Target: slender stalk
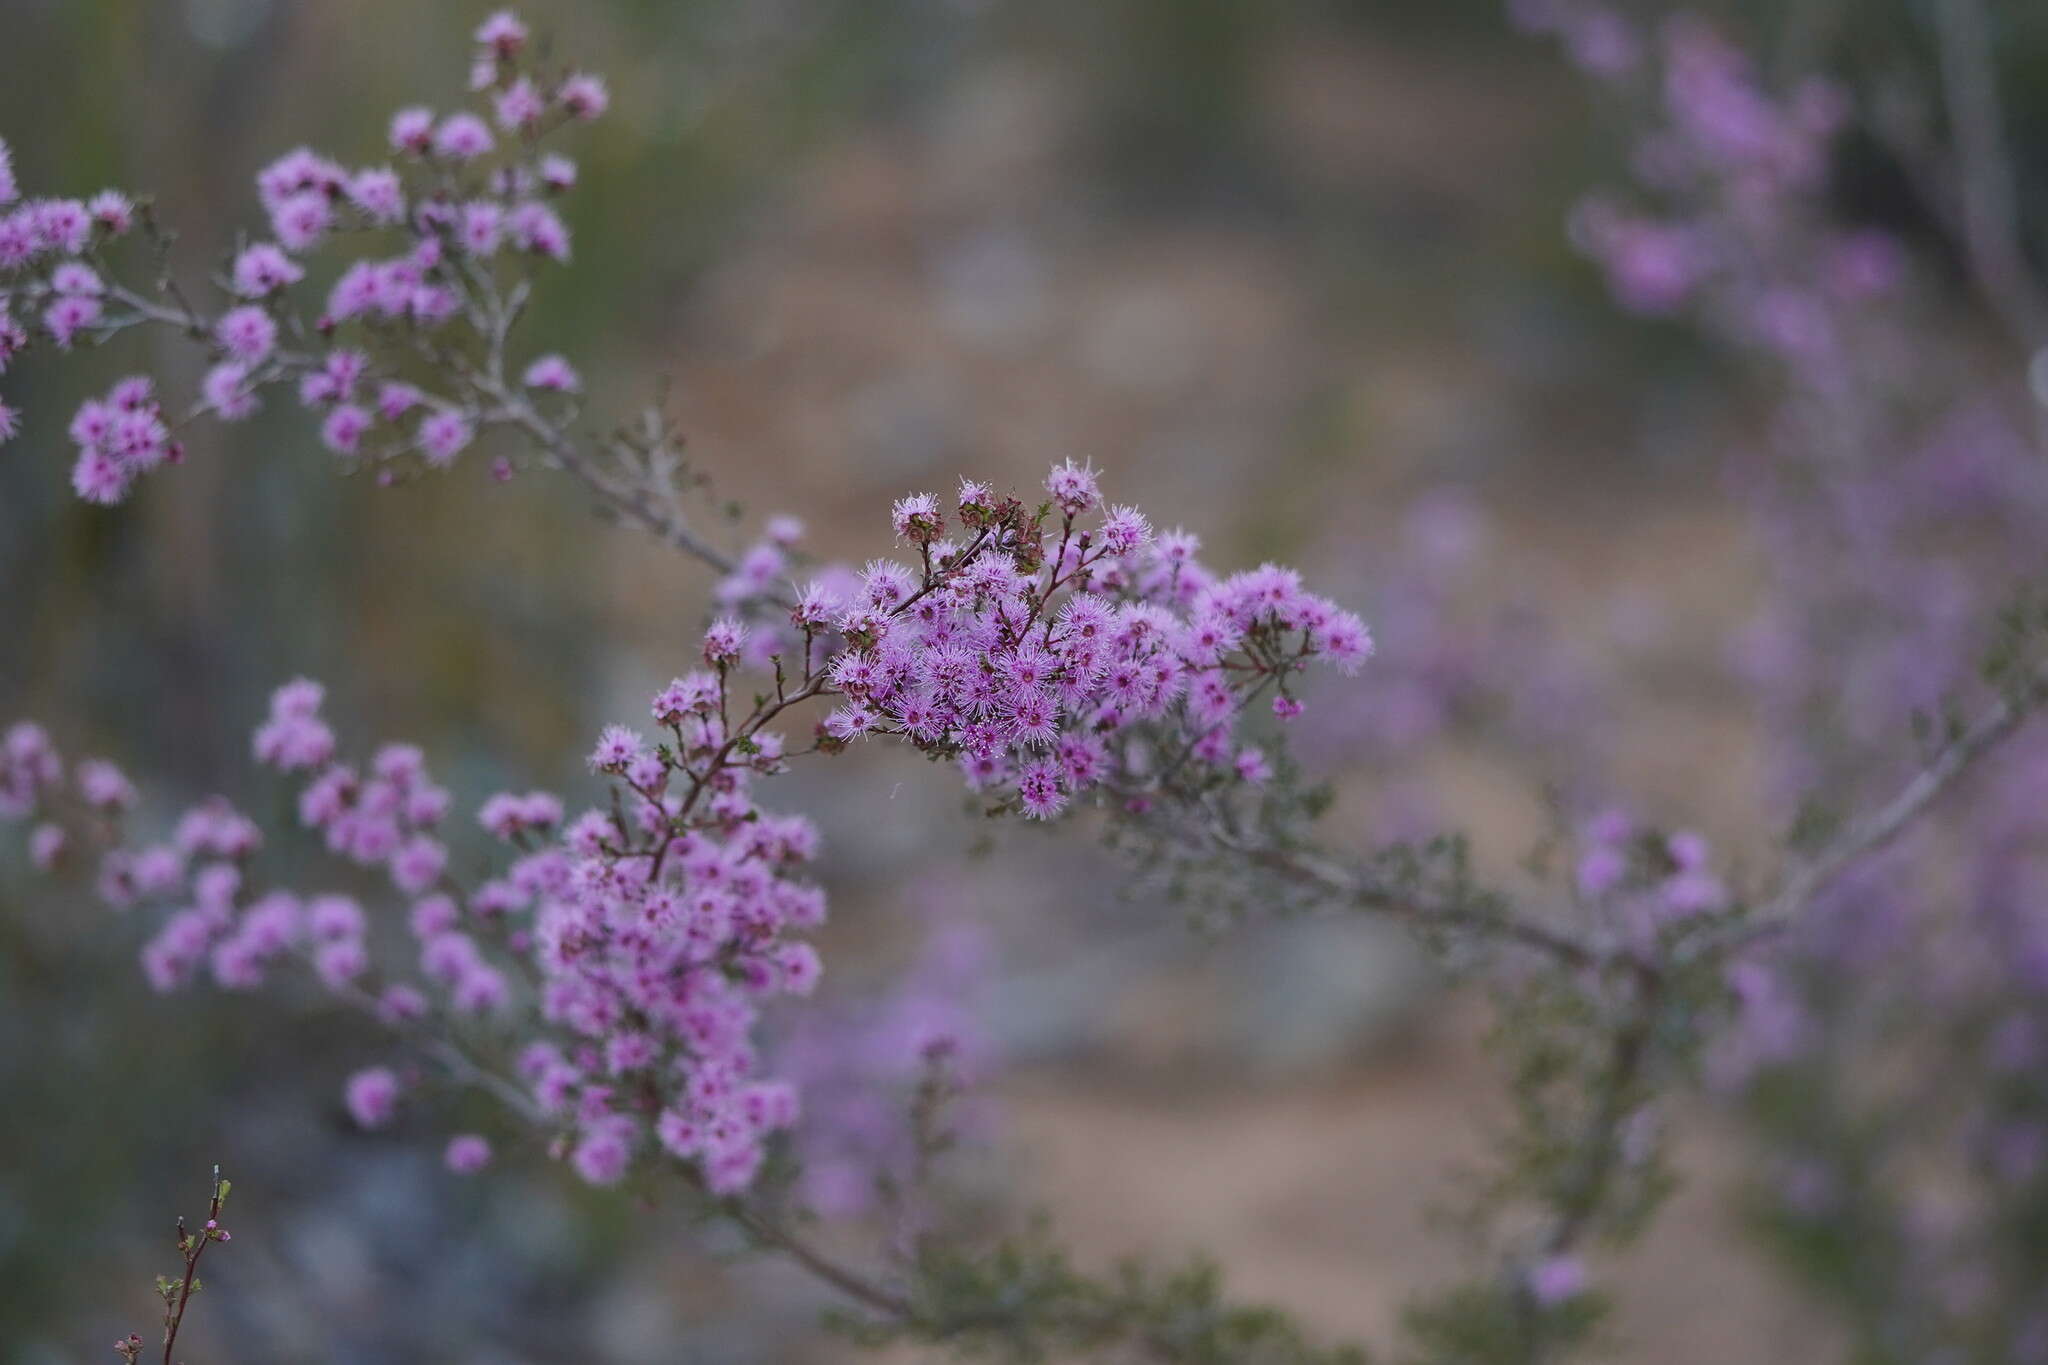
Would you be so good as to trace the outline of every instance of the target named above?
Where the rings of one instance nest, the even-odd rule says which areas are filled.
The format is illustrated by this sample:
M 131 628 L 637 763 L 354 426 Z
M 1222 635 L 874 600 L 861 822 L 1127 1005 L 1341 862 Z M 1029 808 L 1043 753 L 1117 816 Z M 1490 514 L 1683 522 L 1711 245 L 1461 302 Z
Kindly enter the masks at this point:
M 1956 191 L 1964 249 L 1983 298 L 2022 345 L 2031 350 L 2043 344 L 2045 306 L 2022 246 L 2012 164 L 2004 129 L 1989 20 L 1983 0 L 1939 0 L 1935 12 L 1942 91 L 1958 165 Z
M 222 1207 L 221 1182 L 217 1166 L 214 1173 L 213 1191 L 205 1225 L 195 1237 L 186 1231 L 182 1217 L 178 1223 L 178 1234 L 184 1262 L 184 1273 L 174 1305 L 166 1309 L 163 1365 L 174 1365 L 173 1354 L 176 1339 L 196 1282 L 196 1271 L 206 1248 L 215 1240 L 213 1233 Z

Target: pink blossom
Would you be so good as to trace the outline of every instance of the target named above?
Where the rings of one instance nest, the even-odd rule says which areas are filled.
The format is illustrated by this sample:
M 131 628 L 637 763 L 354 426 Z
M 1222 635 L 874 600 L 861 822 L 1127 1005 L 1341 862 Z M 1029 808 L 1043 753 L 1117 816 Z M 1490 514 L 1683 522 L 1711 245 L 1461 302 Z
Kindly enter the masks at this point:
M 345 1102 L 348 1112 L 357 1125 L 365 1129 L 386 1127 L 395 1115 L 401 1088 L 397 1075 L 386 1067 L 373 1067 L 358 1071 L 349 1078 L 345 1088 Z
M 67 844 L 67 834 L 61 826 L 53 823 L 41 823 L 31 831 L 28 847 L 31 863 L 37 870 L 47 872 L 54 867 L 64 852 Z
M 570 237 L 567 227 L 552 209 L 536 201 L 528 201 L 517 206 L 507 218 L 507 230 L 514 244 L 521 250 L 544 256 L 559 262 L 567 262 L 570 254 Z
M 104 309 L 99 298 L 91 295 L 70 294 L 59 297 L 45 309 L 42 318 L 44 326 L 60 349 L 68 349 L 80 333 L 99 323 Z
M 342 404 L 335 407 L 326 417 L 321 427 L 321 441 L 328 449 L 340 455 L 348 456 L 357 455 L 362 438 L 372 425 L 372 415 L 366 410 L 353 404 Z
M 432 110 L 422 107 L 409 107 L 398 111 L 392 116 L 388 131 L 388 141 L 392 150 L 417 156 L 426 154 L 433 147 L 435 117 Z
M 489 1165 L 493 1155 L 490 1143 L 482 1136 L 475 1134 L 458 1134 L 450 1139 L 444 1151 L 444 1166 L 455 1175 L 470 1175 L 479 1172 Z
M 303 252 L 318 244 L 334 224 L 331 203 L 323 192 L 305 191 L 287 197 L 272 210 L 271 227 L 278 241 L 286 251 Z
M 79 762 L 74 771 L 74 778 L 81 797 L 89 805 L 106 813 L 130 809 L 136 798 L 135 789 L 123 773 L 112 763 L 103 759 L 86 759 Z
M 88 201 L 87 210 L 94 224 L 111 236 L 125 235 L 133 226 L 135 205 L 130 198 L 116 190 L 109 189 L 101 192 Z
M 262 308 L 247 304 L 223 315 L 216 326 L 216 337 L 232 358 L 244 364 L 254 365 L 268 358 L 275 346 L 277 338 L 276 321 Z
M 495 11 L 483 21 L 475 32 L 475 41 L 480 45 L 491 50 L 492 54 L 501 60 L 513 58 L 524 48 L 529 36 L 528 27 L 509 10 Z
M 1575 1256 L 1561 1255 L 1545 1258 L 1529 1269 L 1527 1281 L 1530 1294 L 1540 1306 L 1547 1308 L 1555 1307 L 1581 1295 L 1586 1290 L 1586 1276 L 1583 1265 Z
M 528 388 L 553 392 L 578 392 L 581 388 L 581 380 L 574 368 L 561 356 L 550 354 L 538 358 L 530 364 L 524 373 L 522 383 Z
M 227 361 L 211 367 L 201 381 L 201 396 L 206 406 L 223 420 L 236 421 L 252 416 L 259 406 L 249 368 L 239 362 Z
M 546 108 L 546 102 L 529 78 L 520 77 L 495 97 L 494 108 L 499 126 L 507 132 L 527 132 L 537 127 Z
M 436 467 L 448 466 L 470 442 L 473 434 L 468 420 L 461 412 L 451 409 L 439 409 L 421 420 L 418 435 L 420 447 L 428 463 Z
M 616 1184 L 625 1176 L 631 1158 L 634 1132 L 630 1122 L 604 1122 L 585 1134 L 573 1150 L 571 1160 L 578 1175 L 589 1184 L 601 1186 Z
M 587 120 L 599 117 L 609 108 L 609 94 L 603 79 L 593 75 L 578 73 L 565 80 L 557 92 L 557 97 L 567 111 L 575 118 Z
M 489 200 L 478 200 L 462 205 L 457 239 L 464 253 L 476 257 L 486 257 L 498 251 L 503 238 L 505 223 L 504 209 L 498 204 Z
M 374 223 L 387 226 L 401 222 L 405 215 L 405 200 L 399 174 L 388 167 L 374 167 L 357 172 L 348 182 L 347 194 L 350 201 Z
M 1062 512 L 1069 516 L 1078 516 L 1096 507 L 1100 501 L 1096 474 L 1090 466 L 1076 466 L 1071 459 L 1054 468 L 1046 482 L 1046 489 Z
M 487 125 L 475 115 L 467 112 L 458 112 L 447 117 L 436 128 L 433 139 L 433 149 L 439 155 L 461 161 L 472 160 L 493 150 L 495 141 Z
M 560 194 L 572 189 L 577 181 L 577 168 L 575 162 L 564 156 L 550 153 L 540 159 L 538 171 L 540 182 L 550 192 Z

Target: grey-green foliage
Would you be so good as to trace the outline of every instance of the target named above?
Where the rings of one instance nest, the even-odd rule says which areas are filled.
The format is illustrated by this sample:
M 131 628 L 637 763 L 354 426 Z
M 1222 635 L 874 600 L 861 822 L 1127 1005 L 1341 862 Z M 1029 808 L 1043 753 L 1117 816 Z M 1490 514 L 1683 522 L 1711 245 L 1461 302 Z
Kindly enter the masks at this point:
M 912 1265 L 914 1313 L 904 1321 L 883 1323 L 841 1317 L 839 1327 L 868 1347 L 915 1341 L 941 1345 L 960 1357 L 1020 1362 L 1062 1358 L 1175 1362 L 1185 1365 L 1364 1365 L 1368 1357 L 1357 1347 L 1316 1345 L 1280 1309 L 1228 1302 L 1218 1269 L 1202 1260 L 1165 1272 L 1128 1260 L 1106 1275 L 1093 1277 L 1077 1269 L 1065 1252 L 1036 1232 L 975 1251 L 937 1242 L 919 1251 Z

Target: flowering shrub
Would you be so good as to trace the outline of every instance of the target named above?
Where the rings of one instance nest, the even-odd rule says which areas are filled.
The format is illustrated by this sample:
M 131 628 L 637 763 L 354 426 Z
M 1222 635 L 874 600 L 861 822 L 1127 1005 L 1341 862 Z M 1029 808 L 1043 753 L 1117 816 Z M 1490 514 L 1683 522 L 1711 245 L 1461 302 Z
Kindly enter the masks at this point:
M 1696 835 L 1659 829 L 1618 807 L 1584 817 L 1554 904 L 1527 908 L 1475 879 L 1464 843 L 1451 835 L 1348 857 L 1310 842 L 1318 805 L 1275 738 L 1303 713 L 1299 676 L 1318 664 L 1355 675 L 1374 653 L 1365 623 L 1281 566 L 1211 570 L 1196 539 L 1105 498 L 1093 467 L 1064 460 L 1028 498 L 969 478 L 947 497 L 912 492 L 889 509 L 893 548 L 862 566 L 799 566 L 800 523 L 774 516 L 742 555 L 725 556 L 693 529 L 674 429 L 658 411 L 601 439 L 577 434 L 579 375 L 563 356 L 514 352 L 535 283 L 572 256 L 560 203 L 577 179 L 553 135 L 607 109 L 601 79 L 537 63 L 526 27 L 501 13 L 477 29 L 469 110 L 394 114 L 388 164 L 354 170 L 299 149 L 258 174 L 268 235 L 232 253 L 210 312 L 167 283 L 121 283 L 130 237 L 165 244 L 150 203 L 119 194 L 22 202 L 1 146 L 0 366 L 27 348 L 82 349 L 132 327 L 165 326 L 207 354 L 196 396 L 168 401 L 147 376 L 122 379 L 70 420 L 77 496 L 111 505 L 186 452 L 193 422 L 240 420 L 289 385 L 333 456 L 397 484 L 495 439 L 494 477 L 526 465 L 568 473 L 598 504 L 720 572 L 714 613 L 644 717 L 605 727 L 586 758 L 601 793 L 579 814 L 551 791 L 495 793 L 473 815 L 501 851 L 485 871 L 458 872 L 447 843 L 455 802 L 413 745 L 345 749 L 314 681 L 282 685 L 251 739 L 254 762 L 294 784 L 296 822 L 337 859 L 389 878 L 388 904 L 265 879 L 262 851 L 283 836 L 215 796 L 161 829 L 135 828 L 136 787 L 107 759 L 66 762 L 44 730 L 22 721 L 0 739 L 0 815 L 23 822 L 34 867 L 86 871 L 109 907 L 150 923 L 139 959 L 152 988 L 250 991 L 292 971 L 391 1030 L 395 1047 L 339 1083 L 346 1112 L 363 1129 L 388 1126 L 430 1074 L 486 1092 L 592 1186 L 671 1176 L 759 1247 L 781 1253 L 847 1298 L 853 1337 L 1014 1354 L 1129 1348 L 1172 1360 L 1337 1360 L 1273 1312 L 1230 1305 L 1208 1269 L 1086 1277 L 1042 1236 L 979 1240 L 911 1215 L 864 1264 L 837 1258 L 804 1227 L 809 1210 L 859 1215 L 864 1182 L 900 1199 L 961 1136 L 955 1103 L 972 1079 L 955 1027 L 918 1025 L 910 1113 L 883 1123 L 824 1045 L 792 1047 L 793 1076 L 760 1048 L 764 1012 L 802 1014 L 823 966 L 807 935 L 826 920 L 814 825 L 761 802 L 766 781 L 860 743 L 900 743 L 950 767 L 991 818 L 1095 823 L 1146 882 L 1226 913 L 1341 907 L 1391 915 L 1502 987 L 1502 1037 L 1520 1122 L 1482 1199 L 1497 1221 L 1498 1263 L 1410 1313 L 1415 1358 L 1443 1362 L 1548 1360 L 1591 1339 L 1603 1308 L 1582 1252 L 1638 1231 L 1668 1189 L 1658 1099 L 1695 1070 L 1757 1107 L 1781 1146 L 1857 1101 L 1826 1081 L 1837 1060 L 1896 1042 L 1838 996 L 1845 961 L 1909 1005 L 1925 1001 L 1917 954 L 1955 931 L 1920 905 L 1960 890 L 1972 907 L 1970 968 L 1937 987 L 1958 1035 L 1991 1073 L 1957 1132 L 1988 1202 L 1977 1221 L 1848 1250 L 1859 1292 L 1873 1279 L 1915 1351 L 2044 1341 L 2030 1219 L 2046 1194 L 2036 927 L 2009 908 L 2033 874 L 2027 721 L 2043 700 L 2042 610 L 2025 604 L 1989 633 L 1954 564 L 1917 552 L 1960 526 L 1980 533 L 1962 559 L 2005 589 L 2041 569 L 2039 452 L 2017 433 L 2023 384 L 1957 391 L 1960 362 L 1901 384 L 1916 316 L 1904 247 L 1866 228 L 1836 229 L 1821 204 L 1833 141 L 1855 117 L 1849 93 L 1818 79 L 1769 90 L 1741 51 L 1699 20 L 1676 19 L 1654 38 L 1604 7 L 1525 0 L 1514 13 L 1628 98 L 1650 128 L 1635 160 L 1648 208 L 1590 199 L 1572 231 L 1631 311 L 1683 315 L 1770 366 L 1784 403 L 1772 459 L 1739 463 L 1783 580 L 1742 659 L 1784 733 L 1782 789 L 1801 816 L 1775 891 L 1747 889 Z M 1909 1149 L 1787 1154 L 1783 1218 L 1834 1216 Z M 1923 757 L 1903 771 L 1883 742 L 1909 713 L 1931 714 Z M 493 1162 L 489 1134 L 447 1134 L 446 1170 L 472 1176 Z M 846 1131 L 838 1144 L 792 1140 L 811 1093 Z M 319 301 L 305 299 L 316 253 L 353 248 Z M 2009 746 L 2008 768 L 1951 802 L 1963 777 Z M 1920 836 L 1947 801 L 1947 860 Z M 217 1226 L 181 1243 L 188 1277 Z M 1932 1298 L 1907 1282 L 1931 1263 L 1942 1273 Z M 1847 714 L 1815 719 L 1848 678 Z M 0 402 L 0 441 L 29 428 Z M 2009 267 L 1979 222 L 1981 262 Z M 1896 929 L 1872 943 L 1873 903 Z
M 2039 439 L 2039 290 L 2024 260 L 1997 108 L 1990 14 L 1974 2 L 1938 6 L 1931 54 L 1944 83 L 1925 98 L 1946 126 L 1903 123 L 1877 73 L 1766 81 L 1762 64 L 1701 20 L 1681 16 L 1630 43 L 1631 61 L 1594 71 L 1636 122 L 1630 195 L 1590 198 L 1575 217 L 1575 240 L 1604 267 L 1617 300 L 1634 310 L 1692 318 L 1759 373 L 1773 398 L 1766 448 L 1731 458 L 1732 480 L 1753 511 L 1771 570 L 1772 594 L 1732 651 L 1773 730 L 1775 795 L 1789 822 L 1811 839 L 1899 776 L 1896 736 L 1910 730 L 1932 746 L 1963 731 L 1957 709 L 1974 688 L 2024 694 L 2041 618 L 2031 595 L 2010 596 L 2048 569 L 2040 516 L 2048 490 Z M 1739 1016 L 1706 1058 L 1711 1084 L 1744 1103 L 1765 1142 L 1757 1209 L 1780 1253 L 1848 1314 L 1875 1358 L 2048 1359 L 2037 1226 L 2048 1197 L 2040 1058 L 2043 924 L 2036 913 L 2039 735 L 2013 737 L 1997 773 L 1972 787 L 1939 823 L 1821 892 L 1785 950 L 1730 970 Z M 1854 136 L 1877 143 L 1916 185 L 1951 187 L 1925 205 L 1951 240 L 1968 282 L 2020 357 L 1987 366 L 1977 331 L 1934 324 L 1945 309 L 1938 268 L 1887 227 L 1842 221 L 1828 201 L 1838 146 Z M 1591 11 L 1557 5 L 1538 24 L 1568 34 Z

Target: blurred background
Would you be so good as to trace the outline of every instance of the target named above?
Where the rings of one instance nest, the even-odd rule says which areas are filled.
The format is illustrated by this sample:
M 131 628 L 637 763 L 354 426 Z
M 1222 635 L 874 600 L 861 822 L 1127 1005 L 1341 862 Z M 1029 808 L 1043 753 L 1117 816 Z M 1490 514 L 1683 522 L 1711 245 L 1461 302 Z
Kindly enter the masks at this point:
M 577 140 L 576 264 L 544 292 L 529 333 L 579 361 L 597 408 L 625 412 L 665 391 L 719 497 L 804 517 L 820 552 L 863 558 L 883 542 L 888 498 L 972 474 L 1027 488 L 1058 458 L 1092 457 L 1112 494 L 1201 532 L 1219 567 L 1283 557 L 1373 623 L 1385 663 L 1358 704 L 1311 709 L 1301 750 L 1341 795 L 1327 835 L 1353 845 L 1455 816 L 1503 876 L 1546 830 L 1554 795 L 1610 782 L 1737 853 L 1761 848 L 1752 718 L 1721 653 L 1757 588 L 1743 524 L 1711 457 L 1750 421 L 1723 372 L 1683 329 L 1622 318 L 1563 233 L 1568 207 L 1616 158 L 1594 100 L 1552 51 L 1515 36 L 1490 0 L 538 0 L 523 11 L 567 55 L 612 79 L 614 113 Z M 1437 1217 L 1492 1121 L 1481 1002 L 1445 993 L 1401 935 L 1360 923 L 1248 926 L 1211 941 L 1165 907 L 1128 900 L 1084 838 L 990 837 L 918 763 L 871 754 L 792 779 L 780 799 L 823 822 L 834 908 L 824 1000 L 847 1012 L 919 954 L 933 919 L 973 926 L 937 973 L 988 1041 L 990 1140 L 1006 1198 L 1046 1209 L 1086 1260 L 1213 1251 L 1240 1292 L 1296 1308 L 1321 1333 L 1386 1337 L 1404 1296 L 1452 1274 L 1463 1247 Z M 377 1136 L 345 1123 L 338 1082 L 379 1047 L 369 1027 L 308 1004 L 147 993 L 133 964 L 141 930 L 84 897 L 51 899 L 9 863 L 0 884 L 0 1361 L 88 1361 L 152 1318 L 149 1276 L 171 1266 L 170 1217 L 198 1211 L 213 1162 L 236 1179 L 235 1239 L 189 1329 L 194 1361 L 835 1360 L 848 1350 L 815 1334 L 817 1291 L 647 1208 L 575 1188 L 537 1151 L 510 1150 L 493 1180 L 463 1183 L 440 1172 L 433 1136 L 468 1118 L 459 1101 Z M 248 772 L 246 734 L 271 687 L 300 672 L 325 679 L 345 742 L 414 739 L 465 803 L 505 784 L 582 788 L 587 737 L 682 667 L 710 585 L 703 571 L 596 519 L 570 486 L 540 474 L 491 485 L 481 460 L 395 491 L 340 477 L 284 403 L 243 428 L 204 431 L 184 468 L 111 513 L 70 497 L 62 413 L 131 367 L 189 388 L 192 358 L 138 339 L 89 364 L 23 366 L 7 383 L 31 427 L 0 456 L 0 719 L 36 715 L 69 752 L 104 752 L 156 787 L 146 819 L 215 790 L 264 815 L 286 798 Z M 0 0 L 0 125 L 28 186 L 74 194 L 113 184 L 155 193 L 196 279 L 254 213 L 254 170 L 302 142 L 354 164 L 377 156 L 387 111 L 454 91 L 481 6 L 365 0 Z M 1831 1338 L 1746 1252 L 1728 1186 L 1741 1149 L 1704 1113 L 1682 1123 L 1687 1189 L 1620 1282 L 1619 1356 L 1673 1362 L 1794 1358 Z M 1488 681 L 1485 662 L 1511 645 L 1518 676 Z

